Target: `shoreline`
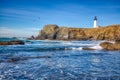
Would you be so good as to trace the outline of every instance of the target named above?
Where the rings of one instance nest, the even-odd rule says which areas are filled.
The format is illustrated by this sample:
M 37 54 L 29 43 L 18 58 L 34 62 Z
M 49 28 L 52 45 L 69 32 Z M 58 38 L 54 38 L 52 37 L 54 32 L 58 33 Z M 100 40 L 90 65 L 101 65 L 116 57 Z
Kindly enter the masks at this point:
M 63 42 L 66 42 L 69 41 L 69 42 L 72 42 L 72 41 L 100 41 L 100 43 L 98 45 L 99 46 L 99 49 L 101 47 L 101 50 L 120 50 L 120 41 L 110 41 L 110 40 L 108 41 L 108 40 L 57 40 L 56 38 L 55 40 L 46 39 L 41 41 L 51 41 L 54 42 L 54 41 L 61 41 L 62 42 L 63 41 Z M 5 46 L 5 45 L 25 45 L 25 42 L 21 40 L 12 40 L 12 41 L 0 41 L 0 46 Z M 97 48 L 96 47 L 83 47 L 81 48 L 82 50 L 97 50 Z M 39 40 L 34 40 L 34 41 L 39 41 Z M 29 39 L 28 39 L 29 40 Z M 33 40 L 33 39 L 32 40 Z

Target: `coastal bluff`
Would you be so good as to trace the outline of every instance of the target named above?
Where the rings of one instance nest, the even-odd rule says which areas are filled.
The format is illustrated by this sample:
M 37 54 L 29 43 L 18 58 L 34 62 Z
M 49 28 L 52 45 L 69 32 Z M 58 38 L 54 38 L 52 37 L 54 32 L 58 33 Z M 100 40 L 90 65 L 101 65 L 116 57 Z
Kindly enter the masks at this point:
M 39 35 L 34 39 L 40 39 L 45 40 L 43 39 L 58 40 L 120 40 L 120 25 L 115 25 L 105 26 L 98 28 L 78 28 L 64 27 L 65 26 L 58 27 L 60 26 L 53 24 L 49 24 L 51 25 L 45 25 L 42 30 L 39 31 Z

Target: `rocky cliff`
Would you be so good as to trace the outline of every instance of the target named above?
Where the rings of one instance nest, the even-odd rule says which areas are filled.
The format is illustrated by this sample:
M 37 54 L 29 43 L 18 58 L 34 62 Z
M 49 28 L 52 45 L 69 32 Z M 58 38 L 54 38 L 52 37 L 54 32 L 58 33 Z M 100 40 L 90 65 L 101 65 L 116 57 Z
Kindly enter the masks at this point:
M 72 28 L 64 27 L 60 27 L 57 25 L 45 25 L 43 29 L 43 30 L 40 31 L 38 37 L 35 38 L 38 39 L 51 39 L 66 40 L 120 40 L 120 25 L 102 26 L 104 27 L 98 28 Z

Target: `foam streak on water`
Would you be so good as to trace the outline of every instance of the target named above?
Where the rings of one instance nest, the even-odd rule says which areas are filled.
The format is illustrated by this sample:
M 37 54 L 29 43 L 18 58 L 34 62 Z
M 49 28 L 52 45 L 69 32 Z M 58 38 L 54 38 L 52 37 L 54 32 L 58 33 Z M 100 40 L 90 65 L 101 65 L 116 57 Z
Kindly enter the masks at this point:
M 0 46 L 0 80 L 120 80 L 120 51 L 108 51 L 102 50 L 102 49 L 99 45 L 99 43 L 102 41 L 63 41 L 39 40 L 32 40 L 22 39 L 25 43 L 25 45 L 14 45 L 4 46 Z M 83 47 L 87 47 L 97 49 L 95 50 L 82 50 Z

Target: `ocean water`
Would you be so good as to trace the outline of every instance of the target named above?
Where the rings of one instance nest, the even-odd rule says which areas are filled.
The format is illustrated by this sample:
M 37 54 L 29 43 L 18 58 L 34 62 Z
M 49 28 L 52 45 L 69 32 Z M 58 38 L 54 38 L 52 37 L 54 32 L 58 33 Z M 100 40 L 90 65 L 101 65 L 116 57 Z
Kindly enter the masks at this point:
M 102 41 L 64 41 L 40 40 L 28 40 L 24 38 L 19 38 L 21 40 L 25 41 L 25 45 L 14 45 L 0 46 L 0 80 L 120 80 L 120 51 L 108 51 L 104 50 L 99 46 L 100 42 L 104 42 Z M 18 39 L 18 38 L 0 38 L 0 41 L 7 41 L 14 40 Z M 83 47 L 88 47 L 96 49 L 97 50 L 82 50 Z

